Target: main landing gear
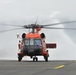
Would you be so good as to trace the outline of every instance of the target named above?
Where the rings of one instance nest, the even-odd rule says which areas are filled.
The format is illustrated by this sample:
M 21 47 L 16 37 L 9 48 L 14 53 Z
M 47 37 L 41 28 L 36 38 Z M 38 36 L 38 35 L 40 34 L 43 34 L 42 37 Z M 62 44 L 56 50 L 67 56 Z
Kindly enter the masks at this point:
M 22 59 L 23 55 L 22 54 L 18 54 L 18 61 L 20 62 Z
M 18 54 L 18 61 L 20 62 L 22 60 L 23 56 L 22 54 Z M 38 61 L 38 57 L 34 56 L 34 57 L 31 56 L 32 59 L 33 57 L 33 61 Z M 45 61 L 48 62 L 48 57 L 50 56 L 44 56 Z
M 49 58 L 48 50 L 46 51 L 47 53 L 48 54 L 44 56 L 45 61 L 48 62 L 48 56 Z
M 48 62 L 48 56 L 44 56 L 45 61 Z

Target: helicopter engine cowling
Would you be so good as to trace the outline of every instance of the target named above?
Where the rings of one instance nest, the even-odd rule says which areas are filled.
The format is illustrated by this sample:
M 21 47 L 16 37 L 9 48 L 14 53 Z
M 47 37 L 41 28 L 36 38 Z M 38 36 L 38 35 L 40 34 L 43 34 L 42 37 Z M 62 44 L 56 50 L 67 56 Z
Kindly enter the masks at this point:
M 26 36 L 26 34 L 24 32 L 22 35 L 23 40 Z
M 40 36 L 42 39 L 45 39 L 45 34 L 43 33 L 41 33 Z

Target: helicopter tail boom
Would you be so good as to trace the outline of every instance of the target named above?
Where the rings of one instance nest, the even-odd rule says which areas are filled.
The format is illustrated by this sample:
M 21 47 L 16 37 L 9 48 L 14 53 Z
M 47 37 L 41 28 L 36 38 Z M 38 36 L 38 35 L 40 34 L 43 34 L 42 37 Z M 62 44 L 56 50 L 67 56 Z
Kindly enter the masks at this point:
M 57 46 L 57 44 L 55 43 L 46 43 L 46 48 L 56 48 Z

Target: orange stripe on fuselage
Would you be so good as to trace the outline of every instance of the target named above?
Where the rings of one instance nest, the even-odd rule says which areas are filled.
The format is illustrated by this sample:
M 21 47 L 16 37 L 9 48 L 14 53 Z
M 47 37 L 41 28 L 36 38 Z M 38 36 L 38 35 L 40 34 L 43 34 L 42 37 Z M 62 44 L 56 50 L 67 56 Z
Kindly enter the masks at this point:
M 27 33 L 26 36 L 26 38 L 40 38 L 40 34 L 38 33 Z

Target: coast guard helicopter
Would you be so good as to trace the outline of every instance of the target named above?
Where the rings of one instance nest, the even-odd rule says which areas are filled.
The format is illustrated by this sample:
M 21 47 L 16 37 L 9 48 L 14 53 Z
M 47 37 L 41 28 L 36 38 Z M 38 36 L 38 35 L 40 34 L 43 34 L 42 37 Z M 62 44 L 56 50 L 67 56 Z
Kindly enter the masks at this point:
M 70 23 L 75 23 L 76 21 L 66 21 L 68 22 L 56 23 L 43 25 L 35 24 L 37 23 L 33 24 L 20 26 L 21 25 L 11 25 L 7 24 L 9 26 L 15 26 L 19 28 L 13 29 L 0 31 L 0 33 L 2 33 L 8 31 L 16 30 L 25 28 L 26 29 L 31 29 L 31 32 L 25 33 L 22 34 L 21 39 L 20 41 L 19 39 L 18 47 L 18 51 L 19 49 L 18 54 L 18 61 L 21 61 L 24 56 L 30 56 L 28 57 L 33 58 L 33 61 L 38 61 L 38 57 L 36 56 L 43 56 L 45 61 L 47 62 L 48 61 L 49 53 L 47 49 L 48 48 L 56 48 L 57 46 L 57 44 L 55 43 L 46 43 L 45 41 L 45 37 L 46 37 L 44 33 L 41 33 L 40 35 L 39 31 L 43 28 L 48 29 L 65 29 L 72 30 L 76 30 L 76 28 L 64 28 L 56 27 L 58 28 L 54 27 L 50 27 L 53 26 L 61 24 Z M 20 37 L 18 33 L 17 36 L 18 39 Z M 1 24 L 4 25 L 5 25 L 5 24 Z

